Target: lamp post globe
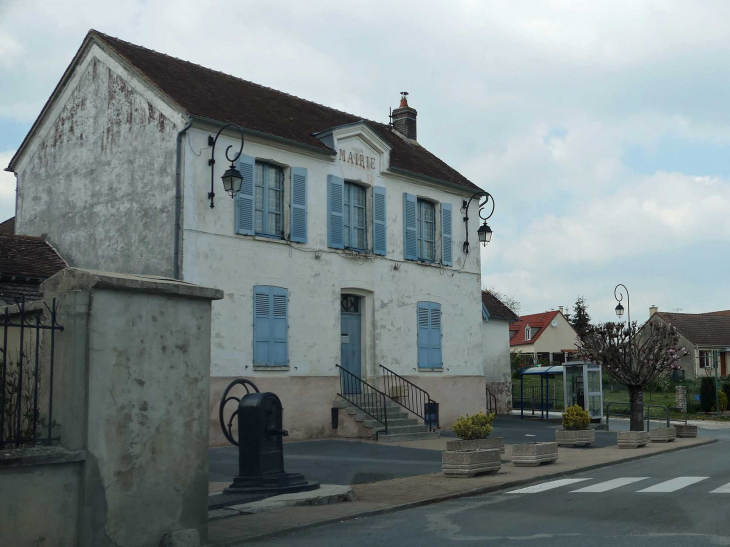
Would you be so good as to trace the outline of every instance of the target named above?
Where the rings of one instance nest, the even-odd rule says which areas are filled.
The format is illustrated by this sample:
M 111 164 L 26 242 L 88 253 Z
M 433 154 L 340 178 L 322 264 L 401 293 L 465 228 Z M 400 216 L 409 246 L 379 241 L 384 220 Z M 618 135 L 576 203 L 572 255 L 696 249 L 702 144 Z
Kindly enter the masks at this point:
M 223 185 L 226 192 L 233 198 L 241 189 L 243 177 L 233 164 L 232 164 L 222 177 Z
M 624 312 L 624 308 L 620 302 L 616 307 L 615 309 L 616 315 L 620 318 L 623 316 Z
M 492 233 L 493 233 L 489 225 L 485 221 L 483 225 L 478 229 L 478 238 L 481 243 L 485 246 L 491 241 Z

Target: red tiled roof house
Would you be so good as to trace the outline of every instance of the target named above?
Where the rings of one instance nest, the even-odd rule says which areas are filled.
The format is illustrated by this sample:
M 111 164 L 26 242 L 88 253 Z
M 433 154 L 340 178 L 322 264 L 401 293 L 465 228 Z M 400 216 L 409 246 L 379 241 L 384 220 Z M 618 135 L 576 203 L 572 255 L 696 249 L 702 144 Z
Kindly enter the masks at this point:
M 577 336 L 576 332 L 560 310 L 553 310 L 535 314 L 521 316 L 518 321 L 510 325 L 510 346 L 512 353 L 520 353 L 529 356 L 529 364 L 547 364 L 551 362 L 565 362 L 576 348 Z

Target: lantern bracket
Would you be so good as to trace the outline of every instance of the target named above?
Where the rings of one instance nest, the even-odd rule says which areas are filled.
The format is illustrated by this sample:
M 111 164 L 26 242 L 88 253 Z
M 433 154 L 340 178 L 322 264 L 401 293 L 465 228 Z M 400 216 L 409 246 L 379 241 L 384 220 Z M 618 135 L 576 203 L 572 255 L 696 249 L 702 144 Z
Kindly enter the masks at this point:
M 484 225 L 487 226 L 486 221 L 493 215 L 495 208 L 495 202 L 493 196 L 488 192 L 482 191 L 474 194 L 468 201 L 464 198 L 461 210 L 464 215 L 463 219 L 465 224 L 466 232 L 466 237 L 463 246 L 463 251 L 466 255 L 470 253 L 469 235 L 468 224 L 469 219 L 468 212 L 470 204 L 475 198 L 479 198 L 479 217 L 484 221 Z M 490 212 L 486 214 L 488 210 Z
M 228 123 L 222 126 L 214 137 L 210 135 L 208 137 L 208 145 L 211 146 L 211 157 L 208 162 L 208 164 L 211 168 L 211 187 L 207 197 L 210 199 L 210 207 L 213 208 L 215 195 L 214 188 L 214 175 L 215 153 L 215 146 L 219 137 L 223 130 L 229 127 L 233 127 L 239 131 L 241 139 L 241 144 L 238 153 L 232 158 L 229 157 L 229 150 L 234 146 L 230 145 L 226 148 L 225 154 L 226 158 L 231 164 L 231 168 L 235 168 L 235 161 L 241 156 L 244 145 L 244 133 L 241 127 L 232 123 Z

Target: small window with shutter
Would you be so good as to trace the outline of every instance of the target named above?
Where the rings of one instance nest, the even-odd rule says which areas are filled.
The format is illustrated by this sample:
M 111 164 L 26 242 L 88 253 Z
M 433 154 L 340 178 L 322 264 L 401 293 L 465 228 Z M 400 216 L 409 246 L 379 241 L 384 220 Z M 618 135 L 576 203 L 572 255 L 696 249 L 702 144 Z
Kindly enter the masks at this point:
M 254 286 L 254 341 L 253 362 L 254 366 L 285 366 L 289 365 L 288 354 L 288 290 L 280 287 L 266 286 Z
M 443 368 L 441 342 L 442 335 L 441 328 L 441 305 L 433 302 L 418 302 L 417 307 L 417 335 L 418 357 L 418 367 L 428 369 Z

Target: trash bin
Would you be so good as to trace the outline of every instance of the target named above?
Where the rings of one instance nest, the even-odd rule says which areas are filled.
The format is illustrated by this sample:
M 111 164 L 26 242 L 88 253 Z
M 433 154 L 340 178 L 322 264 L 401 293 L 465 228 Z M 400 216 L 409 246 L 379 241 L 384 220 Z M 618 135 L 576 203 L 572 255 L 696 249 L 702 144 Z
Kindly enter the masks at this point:
M 437 429 L 439 426 L 439 403 L 431 401 L 424 404 L 425 425 L 429 427 L 429 429 Z

